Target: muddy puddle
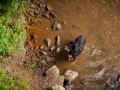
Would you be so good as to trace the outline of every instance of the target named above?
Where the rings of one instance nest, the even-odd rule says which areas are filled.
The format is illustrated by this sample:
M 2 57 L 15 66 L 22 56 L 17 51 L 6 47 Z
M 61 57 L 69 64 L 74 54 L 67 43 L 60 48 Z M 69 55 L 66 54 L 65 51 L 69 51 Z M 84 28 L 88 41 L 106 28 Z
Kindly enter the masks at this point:
M 53 20 L 45 19 L 47 18 L 40 17 L 42 23 L 37 22 L 35 25 L 31 26 L 30 31 L 31 32 L 38 36 L 38 42 L 34 43 L 32 43 L 36 46 L 40 45 L 44 45 L 46 50 L 50 50 L 49 49 L 45 44 L 43 40 L 46 38 L 50 38 L 52 41 L 52 45 L 50 46 L 54 46 L 56 36 L 59 35 L 61 39 L 61 43 L 60 47 L 61 51 L 56 55 L 55 60 L 57 66 L 60 70 L 60 74 L 61 72 L 62 74 L 65 69 L 69 69 L 77 71 L 79 73 L 79 77 L 74 81 L 74 87 L 76 87 L 72 90 L 101 90 L 99 89 L 98 89 L 100 84 L 108 80 L 109 77 L 116 77 L 120 72 L 120 20 L 120 1 L 118 0 L 52 0 L 54 1 L 48 0 L 44 0 L 45 4 L 48 4 L 53 10 L 53 11 L 57 16 L 57 18 Z M 82 53 L 78 56 L 75 64 L 72 64 L 72 62 L 67 61 L 67 53 L 64 49 L 64 46 L 68 44 L 71 41 L 75 39 L 75 38 L 80 35 L 85 35 L 86 37 L 86 44 L 84 49 Z M 51 27 L 52 23 L 56 21 L 56 20 L 62 25 L 62 29 L 60 30 L 53 31 Z M 47 53 L 51 54 L 49 51 Z

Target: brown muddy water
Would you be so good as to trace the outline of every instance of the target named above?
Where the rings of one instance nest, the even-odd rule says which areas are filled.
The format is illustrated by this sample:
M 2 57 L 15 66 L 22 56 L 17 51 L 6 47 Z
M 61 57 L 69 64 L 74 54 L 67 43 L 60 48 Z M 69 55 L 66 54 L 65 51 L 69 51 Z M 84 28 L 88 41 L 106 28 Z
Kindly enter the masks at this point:
M 55 36 L 59 35 L 61 38 L 61 44 L 60 49 L 61 47 L 61 51 L 55 58 L 56 64 L 59 69 L 60 69 L 60 73 L 63 73 L 65 69 L 69 69 L 77 71 L 79 73 L 79 77 L 74 81 L 74 87 L 76 87 L 72 90 L 100 90 L 99 87 L 100 84 L 108 80 L 109 77 L 116 77 L 118 73 L 119 75 L 120 73 L 120 0 L 44 0 L 46 5 L 47 4 L 52 8 L 54 13 L 58 16 L 56 20 L 60 22 L 62 26 L 62 30 L 53 31 L 51 27 L 52 23 L 56 21 L 55 20 L 51 20 L 44 18 L 40 17 L 42 24 L 38 23 L 31 28 L 30 30 L 35 33 L 38 37 L 39 41 L 34 45 L 42 45 L 46 46 L 44 42 L 43 43 L 43 39 L 48 38 L 52 39 L 52 46 L 54 45 L 55 41 Z M 82 53 L 78 56 L 75 64 L 72 64 L 72 62 L 67 61 L 67 53 L 64 49 L 64 46 L 68 44 L 69 42 L 70 41 L 75 39 L 75 38 L 80 35 L 85 35 L 86 37 L 86 44 L 84 49 Z M 45 28 L 49 28 L 46 31 Z M 48 50 L 47 46 L 46 49 Z

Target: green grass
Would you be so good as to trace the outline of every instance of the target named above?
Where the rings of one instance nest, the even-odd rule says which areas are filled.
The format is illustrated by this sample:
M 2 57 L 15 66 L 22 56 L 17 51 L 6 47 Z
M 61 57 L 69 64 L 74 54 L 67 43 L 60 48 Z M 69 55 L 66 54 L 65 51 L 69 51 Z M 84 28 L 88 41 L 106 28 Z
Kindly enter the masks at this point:
M 11 87 L 12 89 L 11 85 L 14 81 L 11 77 L 7 76 L 6 72 L 4 70 L 0 70 L 0 90 L 10 90 Z
M 24 6 L 26 5 L 27 0 L 2 0 L 0 3 L 0 58 L 2 58 L 2 56 L 9 54 L 10 54 L 16 50 L 17 49 L 21 49 L 19 48 L 23 47 L 25 36 L 26 38 L 26 33 L 24 29 L 24 23 L 23 25 L 24 15 L 22 14 L 24 10 Z
M 29 86 L 30 88 L 29 83 L 25 78 L 21 77 L 17 77 L 16 79 L 13 79 L 13 77 L 10 77 L 5 70 L 0 70 L 0 90 L 29 90 Z
M 55 90 L 60 90 L 60 86 L 58 85 L 57 85 L 52 89 Z

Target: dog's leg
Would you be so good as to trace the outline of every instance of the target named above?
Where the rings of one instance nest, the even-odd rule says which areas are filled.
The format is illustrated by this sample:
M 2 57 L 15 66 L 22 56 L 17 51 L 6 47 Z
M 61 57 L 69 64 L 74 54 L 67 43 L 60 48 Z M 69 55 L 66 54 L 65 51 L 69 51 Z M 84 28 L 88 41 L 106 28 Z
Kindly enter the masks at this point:
M 72 63 L 73 64 L 75 64 L 75 60 L 76 61 L 75 59 Z
M 68 61 L 70 61 L 70 57 L 68 57 Z

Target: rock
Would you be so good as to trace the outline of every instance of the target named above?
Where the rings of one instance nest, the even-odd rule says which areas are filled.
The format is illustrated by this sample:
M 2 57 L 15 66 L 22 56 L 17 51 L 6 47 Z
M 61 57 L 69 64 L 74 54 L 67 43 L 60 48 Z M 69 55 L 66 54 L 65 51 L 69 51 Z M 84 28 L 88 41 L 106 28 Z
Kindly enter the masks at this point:
M 38 40 L 38 36 L 34 35 L 36 34 L 32 34 L 30 35 L 31 41 L 33 41 L 35 44 Z
M 48 11 L 53 9 L 48 5 L 46 6 L 46 10 L 48 10 Z
M 44 13 L 43 16 L 44 17 L 48 19 L 51 19 L 49 13 Z
M 40 2 L 38 5 L 39 8 L 42 8 L 43 6 Z
M 43 50 L 44 48 L 44 46 L 42 45 L 40 45 L 40 49 Z
M 31 8 L 35 8 L 35 5 L 34 4 L 30 4 L 29 8 L 30 7 Z
M 54 13 L 50 12 L 51 19 L 52 18 L 57 18 L 57 17 Z
M 56 45 L 57 47 L 60 46 L 60 36 L 58 36 L 60 35 L 56 36 Z
M 70 82 L 74 81 L 77 77 L 78 76 L 78 72 L 77 72 L 70 70 L 66 70 L 63 75 L 66 77 L 64 78 Z
M 49 62 L 54 61 L 54 58 L 47 56 L 45 58 L 46 62 Z
M 56 22 L 55 22 L 52 27 L 53 30 L 60 30 L 62 27 L 60 23 Z
M 46 56 L 48 54 L 44 51 L 41 51 L 39 52 Z
M 55 55 L 54 51 L 53 53 L 52 51 L 52 57 L 56 56 Z
M 39 67 L 46 66 L 47 65 L 45 61 L 46 60 L 42 60 L 38 62 L 37 65 Z
M 104 83 L 103 88 L 103 90 L 115 90 L 111 87 L 106 83 Z
M 55 66 L 51 66 L 53 67 L 51 68 L 46 71 L 46 75 L 53 78 L 56 77 L 60 76 L 59 75 L 59 69 L 54 65 Z
M 28 41 L 28 43 L 32 50 L 34 47 L 31 41 Z
M 55 53 L 59 53 L 60 52 L 60 48 L 58 47 L 55 51 Z
M 32 11 L 29 11 L 29 13 L 32 17 L 34 15 Z
M 50 49 L 51 52 L 55 52 L 54 51 L 56 47 L 54 46 L 53 45 Z
M 49 83 L 47 85 L 48 88 L 50 88 L 55 85 L 58 85 L 63 86 L 64 78 L 63 76 L 59 75 L 59 70 L 55 65 L 53 66 L 51 67 L 53 68 L 49 68 L 46 72 L 46 75 L 44 81 L 45 79 L 45 83 Z
M 120 73 L 117 77 L 116 81 L 119 81 L 120 83 Z
M 65 85 L 64 86 L 65 90 L 72 90 L 73 86 L 73 84 L 69 83 Z
M 116 77 L 118 78 L 114 81 L 115 83 L 115 84 L 113 88 L 115 89 L 113 90 L 120 90 L 120 74 Z
M 45 29 L 46 30 L 48 30 L 47 26 Z
M 44 40 L 44 41 L 49 48 L 51 44 L 51 39 L 47 38 Z
M 110 86 L 113 87 L 115 84 L 115 79 L 113 78 L 109 78 L 106 83 Z
M 108 68 L 103 68 L 102 70 L 101 68 L 101 72 L 100 70 L 96 75 L 95 73 L 95 77 L 100 78 L 102 78 L 103 75 L 107 69 Z
M 54 87 L 53 85 L 51 90 L 65 90 L 65 88 L 59 85 L 55 85 Z
M 61 22 L 65 25 L 67 25 L 66 21 Z
M 39 11 L 36 9 L 35 8 L 34 13 L 35 15 L 39 15 Z

